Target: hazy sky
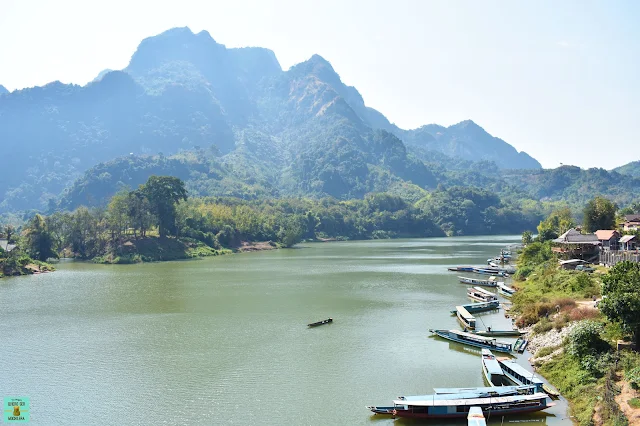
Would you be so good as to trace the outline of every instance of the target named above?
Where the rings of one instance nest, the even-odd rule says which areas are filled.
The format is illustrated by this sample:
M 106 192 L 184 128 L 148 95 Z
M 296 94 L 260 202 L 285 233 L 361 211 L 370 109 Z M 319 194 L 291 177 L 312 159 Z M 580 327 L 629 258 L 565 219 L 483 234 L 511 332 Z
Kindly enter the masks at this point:
M 356 86 L 369 106 L 376 108 L 403 129 L 430 123 L 449 125 L 470 118 L 494 135 L 531 154 L 546 167 L 556 167 L 560 163 L 591 167 L 611 168 L 640 158 L 640 1 L 525 1 L 331 0 L 113 0 L 100 2 L 87 0 L 0 0 L 0 83 L 10 90 L 44 84 L 53 80 L 85 84 L 106 68 L 123 69 L 141 40 L 176 26 L 188 26 L 195 32 L 207 29 L 215 40 L 230 47 L 257 46 L 272 48 L 284 69 L 317 53 L 330 61 L 345 83 Z

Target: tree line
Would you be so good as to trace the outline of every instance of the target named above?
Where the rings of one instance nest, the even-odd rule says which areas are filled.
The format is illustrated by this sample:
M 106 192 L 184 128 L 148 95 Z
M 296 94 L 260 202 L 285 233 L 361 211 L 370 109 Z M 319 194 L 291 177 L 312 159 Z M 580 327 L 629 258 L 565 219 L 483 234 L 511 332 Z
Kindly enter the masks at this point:
M 61 253 L 83 259 L 89 259 L 116 251 L 126 240 L 152 237 L 192 239 L 216 249 L 237 247 L 241 241 L 271 241 L 285 247 L 291 246 L 303 240 L 326 239 L 357 239 L 510 233 L 519 233 L 526 229 L 533 229 L 542 216 L 540 210 L 504 204 L 496 195 L 482 189 L 458 187 L 439 188 L 413 204 L 399 196 L 386 193 L 372 193 L 361 199 L 342 201 L 331 198 L 314 199 L 302 198 L 268 198 L 249 200 L 227 197 L 189 197 L 182 180 L 169 176 L 151 176 L 146 183 L 131 191 L 122 191 L 113 196 L 105 207 L 92 208 L 80 207 L 71 212 L 59 211 L 46 216 L 35 214 L 22 229 L 23 245 L 31 256 L 37 259 L 55 257 Z

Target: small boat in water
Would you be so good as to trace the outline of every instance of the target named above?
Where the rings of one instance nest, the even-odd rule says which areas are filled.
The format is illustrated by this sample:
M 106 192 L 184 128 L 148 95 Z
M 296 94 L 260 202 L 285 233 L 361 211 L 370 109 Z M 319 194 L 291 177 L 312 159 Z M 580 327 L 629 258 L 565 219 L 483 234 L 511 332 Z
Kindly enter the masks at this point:
M 468 288 L 467 293 L 468 297 L 472 299 L 477 300 L 481 302 L 486 302 L 497 301 L 497 297 L 495 294 L 483 289 L 479 287 L 474 287 L 472 288 Z
M 512 344 L 498 341 L 494 338 L 486 337 L 471 333 L 454 330 L 430 330 L 430 332 L 435 334 L 440 337 L 453 341 L 464 344 L 481 348 L 484 348 L 499 352 L 510 353 L 512 350 Z
M 497 284 L 498 292 L 504 295 L 505 296 L 509 297 L 513 296 L 514 293 L 515 295 L 516 290 L 515 288 L 508 286 L 503 282 L 498 282 Z
M 482 349 L 482 367 L 484 375 L 488 383 L 495 386 L 501 386 L 509 384 L 509 382 L 496 358 L 490 350 L 486 349 Z
M 516 341 L 513 346 L 513 351 L 516 352 L 523 353 L 526 348 L 528 344 L 528 340 L 526 338 L 520 337 L 516 340 Z
M 308 327 L 314 327 L 331 323 L 333 322 L 333 318 L 329 318 L 324 320 L 308 324 Z
M 459 276 L 458 278 L 461 283 L 473 285 L 492 287 L 496 287 L 497 285 L 497 281 L 495 277 L 496 276 L 493 276 L 488 279 L 482 279 L 474 278 Z
M 393 400 L 393 406 L 387 407 L 381 407 L 371 406 L 367 407 L 371 412 L 378 413 L 391 411 L 391 414 L 398 417 L 423 419 L 430 418 L 465 418 L 472 407 L 478 407 L 487 415 L 499 416 L 526 413 L 543 410 L 556 404 L 552 402 L 547 403 L 548 396 L 544 393 L 535 393 L 528 395 L 493 396 L 476 398 L 460 398 L 458 394 L 447 395 L 448 399 L 441 399 L 433 395 L 425 395 L 423 400 Z

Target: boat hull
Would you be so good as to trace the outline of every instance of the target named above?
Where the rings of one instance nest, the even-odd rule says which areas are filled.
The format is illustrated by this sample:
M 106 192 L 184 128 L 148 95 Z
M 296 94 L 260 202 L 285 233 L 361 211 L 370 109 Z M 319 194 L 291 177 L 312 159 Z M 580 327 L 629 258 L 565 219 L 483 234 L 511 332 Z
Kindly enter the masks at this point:
M 418 412 L 418 413 L 408 410 L 400 409 L 396 408 L 395 416 L 398 417 L 418 419 L 439 418 L 466 418 L 469 412 L 460 412 L 441 414 L 422 413 Z M 551 404 L 541 404 L 536 406 L 507 409 L 483 410 L 485 417 L 503 415 L 511 415 L 529 413 L 543 410 L 551 406 Z
M 475 347 L 482 348 L 491 349 L 489 350 L 505 353 L 511 353 L 511 347 L 498 347 L 473 341 L 461 339 L 451 335 L 442 333 L 437 330 L 431 330 L 433 333 L 442 338 L 459 343 Z
M 317 327 L 322 325 L 329 324 L 333 322 L 333 319 L 331 318 L 324 320 L 313 323 L 307 324 L 309 328 L 310 327 Z
M 482 330 L 478 331 L 475 331 L 475 335 L 476 334 L 483 336 L 491 337 L 512 336 L 520 336 L 522 333 L 518 330 L 501 330 L 491 331 Z

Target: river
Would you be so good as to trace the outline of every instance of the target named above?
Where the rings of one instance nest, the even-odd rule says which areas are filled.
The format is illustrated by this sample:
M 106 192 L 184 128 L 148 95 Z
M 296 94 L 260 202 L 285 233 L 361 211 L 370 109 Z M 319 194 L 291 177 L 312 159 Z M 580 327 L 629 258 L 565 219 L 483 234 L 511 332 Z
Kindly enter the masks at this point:
M 421 423 L 370 415 L 365 405 L 389 405 L 397 395 L 430 394 L 433 387 L 484 386 L 479 355 L 473 350 L 429 335 L 429 328 L 458 328 L 457 319 L 448 312 L 458 304 L 467 303 L 466 289 L 446 267 L 461 264 L 482 264 L 506 245 L 517 242 L 517 237 L 498 236 L 318 243 L 304 243 L 292 249 L 247 253 L 189 261 L 131 265 L 103 265 L 61 260 L 55 273 L 0 279 L 0 321 L 2 325 L 0 396 L 29 396 L 32 424 L 135 425 L 211 424 L 216 425 L 399 425 Z M 506 418 L 504 423 L 571 425 L 563 399 L 554 407 L 539 413 Z M 498 327 L 507 321 L 501 313 L 480 316 L 483 324 Z M 333 316 L 334 323 L 309 330 L 305 324 Z

